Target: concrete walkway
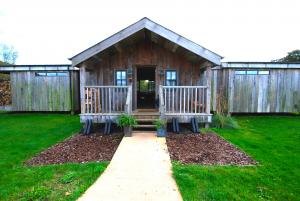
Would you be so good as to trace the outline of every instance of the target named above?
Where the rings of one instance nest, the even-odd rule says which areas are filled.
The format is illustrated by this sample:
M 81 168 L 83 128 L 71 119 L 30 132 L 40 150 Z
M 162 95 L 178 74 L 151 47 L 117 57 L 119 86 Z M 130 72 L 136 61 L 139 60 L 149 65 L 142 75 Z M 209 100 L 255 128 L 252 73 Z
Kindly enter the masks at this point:
M 172 175 L 171 168 L 171 164 L 166 144 L 165 138 L 157 138 L 154 133 L 136 133 L 131 137 L 124 137 L 119 146 L 111 162 L 106 170 L 98 179 L 79 199 L 79 201 L 159 201 L 180 201 L 182 199 Z

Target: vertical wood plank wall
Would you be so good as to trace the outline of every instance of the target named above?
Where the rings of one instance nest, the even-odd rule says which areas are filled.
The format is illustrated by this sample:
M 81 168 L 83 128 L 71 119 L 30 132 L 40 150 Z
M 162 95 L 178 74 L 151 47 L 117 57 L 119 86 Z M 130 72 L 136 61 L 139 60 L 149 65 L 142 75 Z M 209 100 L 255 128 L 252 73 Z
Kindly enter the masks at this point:
M 71 111 L 72 107 L 75 111 L 79 109 L 79 102 L 78 98 L 79 94 L 78 83 L 78 72 L 71 72 L 72 82 L 71 87 L 74 89 L 72 93 L 73 99 L 73 106 L 71 104 L 70 81 L 69 83 L 70 78 L 68 74 L 68 76 L 57 77 L 35 76 L 35 72 L 31 71 L 25 72 L 10 72 L 11 77 L 12 99 L 12 106 L 14 111 Z
M 132 68 L 133 70 L 132 80 L 133 90 L 133 107 L 136 108 L 136 68 L 140 66 L 147 67 L 154 67 L 156 70 L 155 76 L 156 88 L 156 95 L 158 98 L 158 89 L 159 85 L 164 85 L 165 77 L 160 75 L 160 71 L 171 70 L 176 70 L 178 77 L 177 84 L 182 86 L 205 85 L 206 83 L 206 67 L 213 65 L 207 61 L 197 62 L 191 62 L 184 56 L 176 52 L 171 51 L 159 45 L 149 41 L 141 41 L 126 48 L 126 49 L 112 53 L 107 54 L 102 56 L 100 60 L 94 59 L 94 62 L 86 62 L 81 67 L 86 66 L 85 74 L 79 74 L 85 77 L 81 79 L 84 80 L 86 86 L 97 85 L 114 85 L 114 74 L 116 70 L 122 70 Z
M 223 101 L 227 102 L 229 112 L 236 113 L 291 113 L 300 111 L 300 69 L 262 69 L 271 71 L 269 75 L 235 75 L 235 69 L 222 69 L 218 70 L 213 70 L 212 83 L 212 101 L 213 105 L 212 109 L 215 111 L 218 106 L 218 101 L 217 97 L 223 95 Z

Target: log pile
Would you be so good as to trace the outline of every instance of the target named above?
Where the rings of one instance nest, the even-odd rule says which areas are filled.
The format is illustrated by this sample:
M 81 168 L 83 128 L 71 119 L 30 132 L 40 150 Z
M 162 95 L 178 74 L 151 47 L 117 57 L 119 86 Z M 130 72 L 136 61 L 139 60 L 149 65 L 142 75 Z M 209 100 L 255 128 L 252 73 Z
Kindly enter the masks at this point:
M 0 106 L 10 105 L 11 103 L 11 94 L 10 81 L 8 80 L 0 80 Z

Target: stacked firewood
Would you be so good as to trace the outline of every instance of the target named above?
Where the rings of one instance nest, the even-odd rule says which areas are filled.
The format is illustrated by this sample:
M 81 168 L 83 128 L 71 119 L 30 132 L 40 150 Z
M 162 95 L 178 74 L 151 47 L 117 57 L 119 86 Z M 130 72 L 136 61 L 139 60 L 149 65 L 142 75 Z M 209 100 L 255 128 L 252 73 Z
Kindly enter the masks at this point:
M 11 96 L 10 81 L 8 80 L 0 80 L 0 106 L 10 105 L 11 103 Z

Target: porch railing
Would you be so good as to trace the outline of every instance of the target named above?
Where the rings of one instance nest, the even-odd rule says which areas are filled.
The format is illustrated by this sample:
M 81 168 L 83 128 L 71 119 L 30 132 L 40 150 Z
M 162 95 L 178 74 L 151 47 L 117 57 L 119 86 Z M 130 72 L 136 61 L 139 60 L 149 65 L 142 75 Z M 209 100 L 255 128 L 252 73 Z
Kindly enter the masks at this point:
M 207 99 L 208 95 L 208 86 L 160 86 L 160 112 L 162 115 L 166 115 L 170 114 L 174 115 L 189 114 L 209 114 L 210 110 Z
M 84 86 L 84 104 L 82 114 L 104 114 L 129 113 L 129 115 L 132 111 L 132 105 L 131 101 L 132 93 L 132 86 Z

